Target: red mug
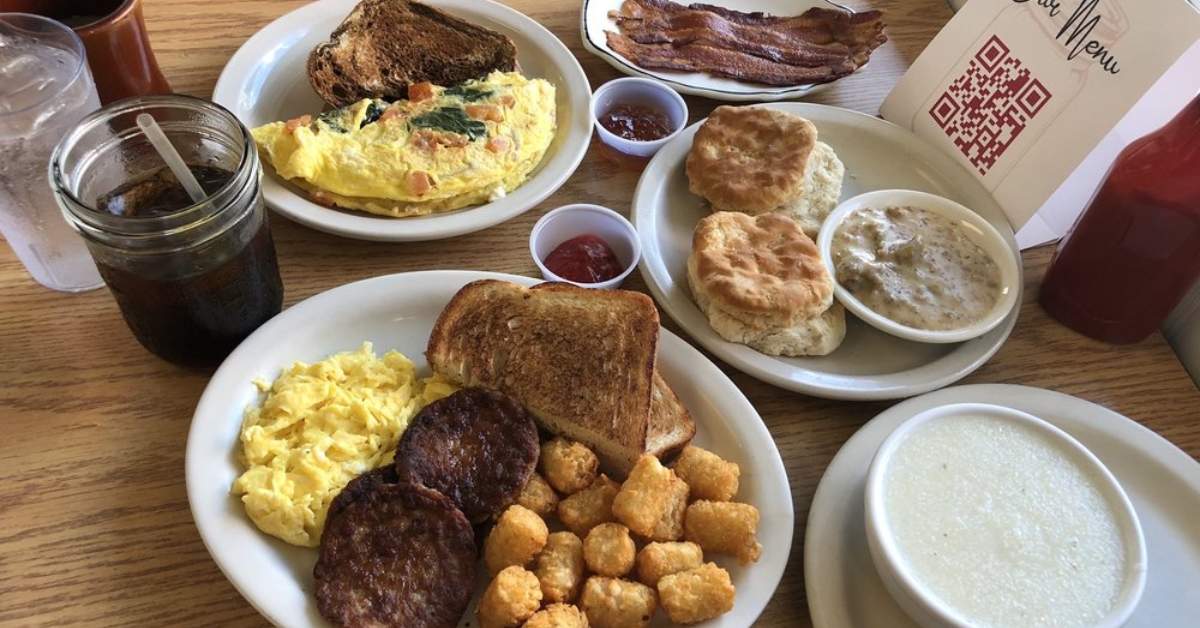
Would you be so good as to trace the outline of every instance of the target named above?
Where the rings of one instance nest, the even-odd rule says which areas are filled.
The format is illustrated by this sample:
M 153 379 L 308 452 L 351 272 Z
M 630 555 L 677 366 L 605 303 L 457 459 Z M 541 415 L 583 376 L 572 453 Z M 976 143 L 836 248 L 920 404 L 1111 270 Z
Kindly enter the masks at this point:
M 170 87 L 158 66 L 149 42 L 143 17 L 141 0 L 0 0 L 0 12 L 17 12 L 38 14 L 58 20 L 72 27 L 83 41 L 101 103 L 107 104 L 127 97 L 171 93 Z

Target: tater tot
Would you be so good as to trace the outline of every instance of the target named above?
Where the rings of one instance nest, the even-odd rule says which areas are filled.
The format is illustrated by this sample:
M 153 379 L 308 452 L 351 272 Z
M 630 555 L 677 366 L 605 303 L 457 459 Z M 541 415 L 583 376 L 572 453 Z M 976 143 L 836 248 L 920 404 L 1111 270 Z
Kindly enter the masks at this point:
M 566 604 L 552 604 L 537 612 L 526 621 L 523 628 L 589 628 L 587 617 L 581 610 L 574 606 Z
M 490 574 L 494 575 L 509 566 L 526 566 L 540 552 L 546 543 L 549 533 L 545 522 L 534 512 L 522 506 L 515 504 L 504 511 L 486 539 L 484 546 L 484 561 Z
M 531 510 L 544 518 L 549 517 L 555 513 L 559 500 L 558 496 L 546 480 L 539 474 L 535 472 L 530 477 L 517 499 L 517 503 Z
M 684 518 L 688 495 L 688 486 L 669 469 L 663 466 L 656 457 L 650 454 L 643 454 L 636 463 L 613 501 L 612 510 L 616 519 L 641 536 L 654 541 L 678 541 L 683 535 Z
M 710 562 L 702 566 L 663 577 L 657 586 L 660 601 L 672 623 L 685 624 L 694 623 L 714 618 L 731 610 L 734 604 L 735 588 L 727 571 Z
M 560 493 L 569 494 L 575 493 L 589 487 L 597 477 L 599 462 L 597 456 L 586 446 L 581 443 L 560 438 L 556 438 L 542 444 L 539 465 L 542 473 L 551 486 Z
M 616 523 L 603 523 L 594 527 L 589 533 L 583 543 L 583 554 L 587 567 L 593 572 L 599 575 L 613 577 L 623 576 L 632 570 L 636 555 L 636 547 L 628 529 L 623 525 Z
M 614 521 L 612 504 L 621 486 L 602 474 L 589 487 L 561 500 L 558 507 L 558 516 L 562 523 L 570 530 L 582 538 L 597 524 Z
M 703 552 L 699 545 L 691 542 L 654 542 L 646 545 L 638 554 L 636 560 L 638 579 L 643 583 L 652 587 L 656 586 L 660 579 L 671 574 L 699 567 L 703 564 Z
M 544 600 L 551 603 L 571 602 L 575 600 L 585 575 L 585 563 L 583 555 L 583 542 L 573 533 L 564 531 L 550 534 L 545 546 L 536 558 L 534 572 L 540 583 Z
M 685 447 L 673 466 L 675 472 L 689 487 L 689 498 L 694 500 L 729 501 L 736 495 L 739 485 L 740 468 L 736 463 L 725 461 L 717 455 L 704 449 L 690 445 Z
M 715 553 L 735 556 L 743 565 L 758 561 L 762 549 L 756 538 L 756 531 L 760 516 L 756 507 L 747 504 L 728 502 L 717 502 L 701 500 L 689 505 L 686 512 L 685 538 L 698 544 L 706 554 Z
M 580 599 L 580 606 L 586 615 L 591 628 L 643 628 L 649 624 L 657 609 L 657 595 L 653 589 L 640 583 L 599 576 L 592 576 L 585 582 Z
M 481 597 L 477 612 L 481 628 L 515 628 L 535 613 L 541 605 L 542 595 L 536 576 L 522 567 L 510 566 L 500 571 L 488 586 Z

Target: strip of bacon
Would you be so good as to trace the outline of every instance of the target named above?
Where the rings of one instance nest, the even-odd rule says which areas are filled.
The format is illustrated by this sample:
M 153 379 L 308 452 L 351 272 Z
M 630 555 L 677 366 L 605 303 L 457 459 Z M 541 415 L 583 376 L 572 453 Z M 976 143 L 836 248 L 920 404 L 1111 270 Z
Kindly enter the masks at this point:
M 622 29 L 622 34 L 641 44 L 669 43 L 677 47 L 689 44 L 697 44 L 736 50 L 788 65 L 817 66 L 837 63 L 853 55 L 847 45 L 837 41 L 826 44 L 817 44 L 780 33 L 735 24 L 710 14 L 698 14 L 681 21 L 679 26 L 668 31 L 649 27 L 644 23 L 631 25 Z
M 879 11 L 850 14 L 834 10 L 813 8 L 798 16 L 772 16 L 762 13 L 746 13 L 704 4 L 681 5 L 667 0 L 627 0 L 611 16 L 616 20 L 621 34 L 608 33 L 611 48 L 642 67 L 675 70 L 704 71 L 723 76 L 778 85 L 794 85 L 788 77 L 807 77 L 802 82 L 830 81 L 852 72 L 867 61 L 872 51 L 887 40 Z M 797 71 L 771 64 L 813 69 L 817 72 Z M 769 63 L 761 63 L 745 57 L 757 57 Z
M 698 44 L 688 44 L 677 48 L 669 44 L 639 44 L 617 33 L 607 32 L 608 44 L 611 49 L 642 67 L 668 70 L 705 72 L 738 80 L 758 82 L 770 85 L 783 86 L 828 82 L 849 74 L 857 68 L 849 60 L 836 66 L 803 67 L 775 62 L 742 52 Z
M 880 24 L 881 12 L 873 11 L 851 14 L 826 9 L 813 8 L 798 16 L 780 17 L 759 13 L 745 13 L 704 4 L 682 5 L 664 0 L 626 0 L 618 11 L 610 12 L 610 16 L 618 22 L 624 35 L 630 28 L 643 28 L 647 30 L 664 31 L 701 26 L 730 30 L 745 35 L 767 34 L 818 44 L 826 44 L 834 41 L 851 42 L 865 42 L 873 37 Z

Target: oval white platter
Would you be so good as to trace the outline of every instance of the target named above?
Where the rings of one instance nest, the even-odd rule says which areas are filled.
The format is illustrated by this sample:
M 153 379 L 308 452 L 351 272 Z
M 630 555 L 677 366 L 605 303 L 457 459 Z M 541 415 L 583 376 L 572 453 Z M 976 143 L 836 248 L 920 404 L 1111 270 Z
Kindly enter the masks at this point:
M 423 374 L 428 371 L 423 352 L 436 317 L 459 288 L 475 279 L 500 279 L 531 285 L 540 281 L 526 277 L 470 271 L 429 271 L 385 276 L 344 285 L 312 297 L 285 310 L 248 337 L 215 372 L 197 406 L 189 432 L 185 463 L 189 504 L 200 535 L 217 564 L 242 595 L 270 621 L 281 626 L 324 626 L 312 595 L 312 572 L 317 550 L 290 546 L 260 532 L 246 516 L 239 499 L 230 495 L 230 485 L 241 472 L 235 454 L 244 410 L 260 401 L 254 378 L 273 379 L 295 360 L 314 362 L 336 352 L 356 349 L 364 340 L 373 342 L 377 355 L 394 348 L 410 358 Z M 757 506 L 762 514 L 758 533 L 763 549 L 761 561 L 745 568 L 720 556 L 714 560 L 729 570 L 738 592 L 733 610 L 717 619 L 699 625 L 708 628 L 744 628 L 752 625 L 769 601 L 780 580 L 790 552 L 793 533 L 793 510 L 788 478 L 773 439 L 750 402 L 716 366 L 679 337 L 662 330 L 657 367 L 698 423 L 695 443 L 741 465 L 741 485 L 737 499 Z M 477 626 L 472 608 L 461 626 Z M 662 612 L 654 625 L 667 625 Z
M 805 578 L 808 603 L 815 628 L 855 628 L 866 626 L 917 628 L 890 597 L 872 564 L 865 535 L 864 494 L 867 469 L 882 441 L 904 420 L 930 408 L 957 403 L 986 403 L 1005 406 L 1033 414 L 1070 434 L 1099 458 L 1123 487 L 1140 519 L 1148 553 L 1148 571 L 1144 595 L 1125 628 L 1151 628 L 1194 625 L 1200 613 L 1200 596 L 1194 594 L 1200 571 L 1200 463 L 1157 434 L 1130 419 L 1098 405 L 1071 396 L 1042 389 L 1014 385 L 984 384 L 952 387 L 900 403 L 873 418 L 845 443 L 824 472 L 810 508 L 805 541 Z
M 699 122 L 686 129 L 658 152 L 645 169 L 635 192 L 631 217 L 642 239 L 641 273 L 657 302 L 697 342 L 730 365 L 764 381 L 783 388 L 821 397 L 858 400 L 887 399 L 911 396 L 946 386 L 976 370 L 1000 348 L 1016 323 L 1019 307 L 993 330 L 968 342 L 940 345 L 911 342 L 885 334 L 848 314 L 846 340 L 834 353 L 824 357 L 784 358 L 766 355 L 743 345 L 727 342 L 714 332 L 692 299 L 686 281 L 686 265 L 695 224 L 710 211 L 702 198 L 689 192 L 684 163 Z M 953 160 L 904 129 L 872 116 L 841 108 L 805 103 L 777 103 L 762 105 L 801 115 L 816 124 L 820 140 L 832 145 L 847 169 L 841 199 L 880 189 L 914 189 L 944 196 L 971 208 L 999 230 L 1008 243 L 1020 269 L 1021 264 L 1012 228 L 987 190 Z
M 518 64 L 526 76 L 546 79 L 556 86 L 558 126 L 555 136 L 540 165 L 522 185 L 501 199 L 471 208 L 419 217 L 391 218 L 328 208 L 310 201 L 303 193 L 280 178 L 264 163 L 263 193 L 267 205 L 285 216 L 317 230 L 357 239 L 383 241 L 418 241 L 452 237 L 490 227 L 528 211 L 558 189 L 577 168 L 590 142 L 593 121 L 589 109 L 591 86 L 576 58 L 554 34 L 524 14 L 491 0 L 429 0 L 425 3 L 475 24 L 498 31 L 516 43 Z M 273 21 L 246 41 L 227 63 L 214 90 L 213 100 L 229 109 L 249 127 L 321 111 L 325 105 L 309 85 L 306 64 L 311 49 L 326 40 L 359 0 L 326 0 L 303 6 Z
M 714 76 L 706 73 L 672 71 L 643 68 L 608 47 L 605 31 L 618 31 L 617 24 L 608 14 L 619 9 L 624 0 L 584 0 L 581 12 L 581 32 L 584 48 L 594 54 L 619 71 L 627 75 L 653 78 L 662 81 L 680 93 L 731 102 L 766 102 L 801 98 L 829 85 L 829 83 L 786 86 L 774 86 Z M 812 7 L 843 8 L 834 3 L 821 0 L 714 0 L 708 3 L 744 12 L 760 11 L 779 16 L 797 15 Z M 689 4 L 688 0 L 679 0 L 683 4 Z

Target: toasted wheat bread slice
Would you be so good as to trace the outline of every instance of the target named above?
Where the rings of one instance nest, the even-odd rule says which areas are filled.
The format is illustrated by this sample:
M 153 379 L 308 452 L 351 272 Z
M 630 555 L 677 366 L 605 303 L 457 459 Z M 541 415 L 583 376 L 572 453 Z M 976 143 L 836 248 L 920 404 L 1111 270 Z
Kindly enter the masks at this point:
M 519 400 L 548 431 L 586 443 L 595 450 L 606 468 L 622 475 L 647 450 L 659 323 L 657 311 L 649 296 L 633 292 L 588 290 L 565 284 L 543 284 L 530 288 L 498 280 L 480 280 L 464 286 L 443 310 L 432 331 L 425 356 L 434 371 L 459 385 L 493 387 Z
M 679 453 L 692 440 L 696 432 L 695 422 L 672 389 L 656 370 L 653 376 L 654 385 L 652 393 L 648 435 L 646 445 L 646 452 L 653 454 L 661 459 L 668 459 Z
M 317 46 L 310 54 L 307 67 L 311 85 L 326 103 L 340 108 L 365 98 L 406 99 L 408 85 L 425 81 L 445 86 L 484 76 L 495 70 L 511 71 L 515 68 L 516 48 L 509 38 L 497 32 L 470 23 L 423 4 L 406 0 L 362 0 L 331 36 L 330 40 Z

